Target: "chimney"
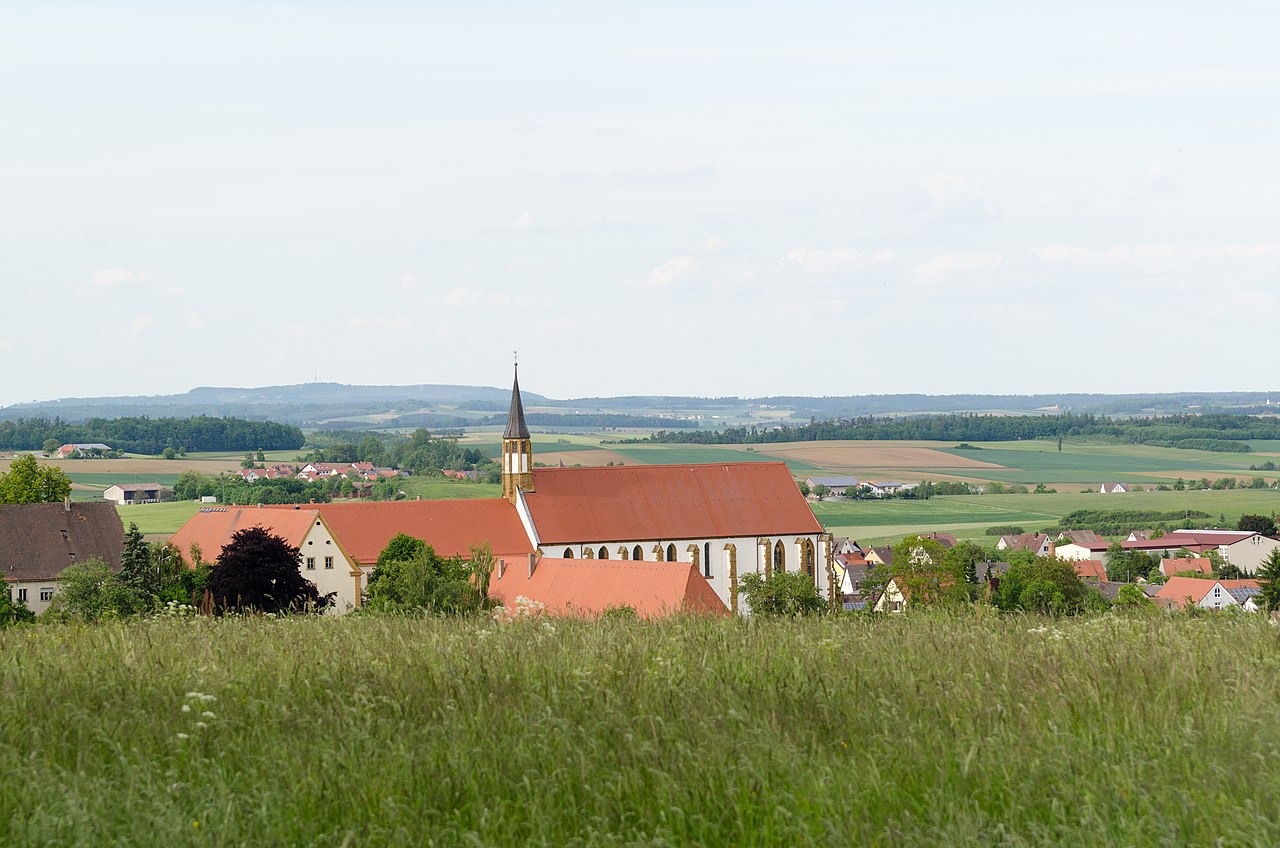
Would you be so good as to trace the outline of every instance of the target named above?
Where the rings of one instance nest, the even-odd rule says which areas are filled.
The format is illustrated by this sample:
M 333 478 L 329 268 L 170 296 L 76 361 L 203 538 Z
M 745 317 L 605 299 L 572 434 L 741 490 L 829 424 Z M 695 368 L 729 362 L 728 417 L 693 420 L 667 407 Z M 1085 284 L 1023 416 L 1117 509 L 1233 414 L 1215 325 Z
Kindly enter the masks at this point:
M 70 513 L 71 509 L 71 499 L 69 495 L 64 498 L 64 510 Z
M 1056 558 L 1057 555 L 1056 550 L 1056 544 L 1054 540 L 1050 539 L 1047 553 L 1047 557 Z
M 528 556 L 528 577 L 532 578 L 537 566 L 537 558 L 535 553 L 530 553 Z
M 261 509 L 265 506 L 264 505 L 261 501 L 257 505 L 258 508 Z

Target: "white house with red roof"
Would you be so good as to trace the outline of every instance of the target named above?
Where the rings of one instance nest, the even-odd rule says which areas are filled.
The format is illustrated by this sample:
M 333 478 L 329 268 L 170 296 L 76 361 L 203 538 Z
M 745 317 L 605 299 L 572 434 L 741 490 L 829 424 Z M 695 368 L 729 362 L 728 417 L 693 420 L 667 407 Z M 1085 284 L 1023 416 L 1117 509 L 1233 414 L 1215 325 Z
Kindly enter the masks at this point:
M 1127 550 L 1137 550 L 1167 558 L 1177 556 L 1177 552 L 1184 549 L 1194 554 L 1206 554 L 1215 550 L 1227 562 L 1236 566 L 1243 574 L 1255 574 L 1272 550 L 1280 548 L 1280 540 L 1249 531 L 1211 530 L 1175 530 L 1156 539 L 1137 539 L 1120 543 Z

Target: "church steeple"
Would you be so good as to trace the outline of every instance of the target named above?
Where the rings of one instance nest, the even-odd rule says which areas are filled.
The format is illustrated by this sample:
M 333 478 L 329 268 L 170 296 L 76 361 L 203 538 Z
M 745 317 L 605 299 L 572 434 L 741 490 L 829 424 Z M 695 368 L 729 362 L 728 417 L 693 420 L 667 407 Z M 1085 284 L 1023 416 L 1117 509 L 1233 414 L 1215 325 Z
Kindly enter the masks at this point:
M 531 493 L 534 489 L 532 467 L 532 448 L 530 434 L 525 419 L 518 381 L 518 365 L 517 363 L 508 418 L 502 441 L 502 475 L 503 497 L 514 503 L 520 490 Z

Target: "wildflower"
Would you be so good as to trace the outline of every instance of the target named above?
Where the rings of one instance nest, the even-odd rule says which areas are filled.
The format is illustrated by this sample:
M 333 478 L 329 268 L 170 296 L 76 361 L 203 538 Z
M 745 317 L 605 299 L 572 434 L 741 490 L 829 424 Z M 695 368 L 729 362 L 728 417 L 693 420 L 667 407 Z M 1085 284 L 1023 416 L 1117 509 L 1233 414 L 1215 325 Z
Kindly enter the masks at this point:
M 202 721 L 198 721 L 200 722 L 196 722 L 194 726 L 199 729 L 204 729 L 208 727 L 206 723 Z
M 185 740 L 190 738 L 188 734 L 180 732 L 176 734 L 179 740 Z
M 189 699 L 194 699 L 201 698 L 202 694 L 198 692 L 194 691 L 187 692 L 185 697 Z
M 181 707 L 181 711 L 188 714 L 191 710 L 191 706 L 184 703 Z
M 211 711 L 206 710 L 201 713 L 202 718 L 209 718 L 211 719 L 216 717 L 215 713 Z

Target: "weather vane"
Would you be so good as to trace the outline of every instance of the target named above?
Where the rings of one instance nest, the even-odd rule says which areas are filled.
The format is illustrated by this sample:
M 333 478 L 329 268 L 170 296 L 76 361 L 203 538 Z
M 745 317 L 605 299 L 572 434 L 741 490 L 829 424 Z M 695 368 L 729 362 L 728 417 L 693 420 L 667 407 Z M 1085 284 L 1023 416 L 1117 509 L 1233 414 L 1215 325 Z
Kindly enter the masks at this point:
M 518 350 L 513 350 L 513 359 L 514 363 L 518 368 Z

